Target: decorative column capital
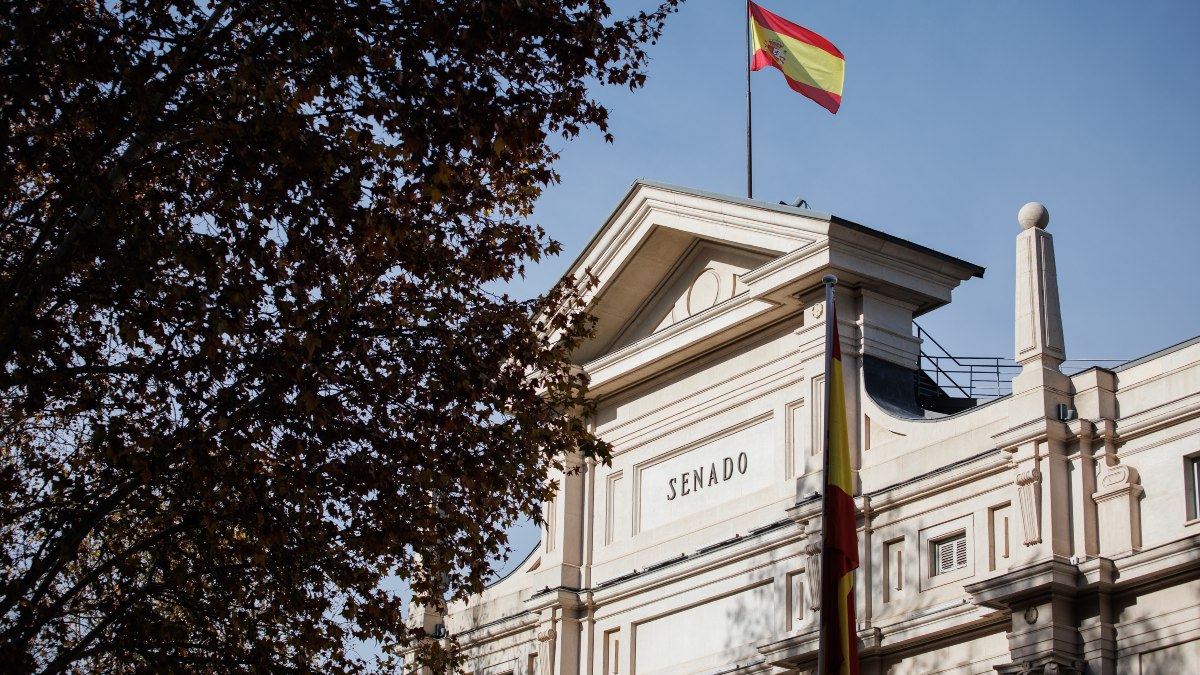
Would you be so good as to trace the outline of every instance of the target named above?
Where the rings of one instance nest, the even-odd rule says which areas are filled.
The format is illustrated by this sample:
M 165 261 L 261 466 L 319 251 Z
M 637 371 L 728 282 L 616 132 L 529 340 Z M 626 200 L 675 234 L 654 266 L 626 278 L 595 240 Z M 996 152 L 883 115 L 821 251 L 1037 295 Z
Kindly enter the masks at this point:
M 1084 663 L 1074 659 L 1059 657 L 1052 657 L 1048 660 L 1026 661 L 994 667 L 1000 675 L 1083 675 L 1084 669 Z
M 807 558 L 805 569 L 807 584 L 809 606 L 812 611 L 820 611 L 821 587 L 821 543 L 818 535 L 817 539 L 810 539 L 803 550 Z
M 1041 543 L 1042 539 L 1041 526 L 1041 479 L 1042 475 L 1036 464 L 1029 469 L 1018 471 L 1015 482 L 1018 492 L 1018 502 L 1024 534 L 1023 542 L 1026 547 Z
M 1091 496 L 1098 508 L 1099 530 L 1099 550 L 1101 555 L 1111 556 L 1130 551 L 1140 550 L 1142 546 L 1140 505 L 1139 501 L 1144 491 L 1140 483 L 1139 475 L 1136 469 L 1124 463 L 1119 463 L 1105 468 L 1099 478 L 1096 492 Z

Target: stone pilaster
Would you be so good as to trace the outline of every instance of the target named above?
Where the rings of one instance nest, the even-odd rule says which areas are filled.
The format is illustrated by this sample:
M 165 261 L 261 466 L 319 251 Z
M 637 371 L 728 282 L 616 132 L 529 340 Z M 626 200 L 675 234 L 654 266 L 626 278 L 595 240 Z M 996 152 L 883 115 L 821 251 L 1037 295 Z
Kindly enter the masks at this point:
M 1075 419 L 1068 423 L 1069 433 L 1078 439 L 1079 470 L 1074 472 L 1072 483 L 1073 503 L 1079 510 L 1078 525 L 1074 534 L 1074 549 L 1086 556 L 1094 557 L 1099 554 L 1098 512 L 1095 501 L 1091 496 L 1096 490 L 1096 476 L 1103 461 L 1102 454 L 1098 456 L 1095 447 L 1095 423 L 1085 419 Z
M 1080 570 L 1085 583 L 1094 588 L 1094 593 L 1079 602 L 1079 631 L 1082 644 L 1082 658 L 1088 665 L 1088 675 L 1116 675 L 1116 669 L 1118 649 L 1116 623 L 1119 611 L 1112 594 L 1115 577 L 1115 565 L 1108 558 L 1097 558 L 1085 563 L 1086 570 Z
M 994 436 L 997 446 L 1009 453 L 1013 469 L 1012 503 L 1021 524 L 1018 549 L 1008 573 L 967 587 L 977 603 L 1010 611 L 1011 625 L 1008 634 L 1011 661 L 995 669 L 1004 675 L 1082 675 L 1085 667 L 1075 588 L 1076 568 L 1070 563 L 1074 550 L 1070 519 L 1072 510 L 1071 457 L 1067 442 L 1077 436 L 1060 415 L 1060 408 L 1072 410 L 1072 384 L 1059 368 L 1066 358 L 1052 238 L 1046 230 L 1050 217 L 1044 206 L 1029 202 L 1017 214 L 1022 231 L 1016 238 L 1015 336 L 1013 357 L 1022 368 L 1012 384 L 1010 428 Z
M 578 452 L 570 452 L 563 459 L 563 472 L 551 475 L 551 479 L 559 481 L 559 488 L 554 498 L 544 504 L 542 547 L 542 561 L 534 583 L 542 587 L 578 589 L 582 586 L 586 541 L 587 473 L 585 460 Z
M 556 534 L 560 544 L 561 558 L 561 568 L 558 581 L 559 585 L 569 588 L 577 588 L 581 587 L 585 545 L 583 540 L 586 503 L 585 463 L 583 458 L 578 452 L 571 452 L 564 461 L 566 471 L 561 483 L 558 497 L 555 501 L 563 503 L 560 512 L 562 525 Z

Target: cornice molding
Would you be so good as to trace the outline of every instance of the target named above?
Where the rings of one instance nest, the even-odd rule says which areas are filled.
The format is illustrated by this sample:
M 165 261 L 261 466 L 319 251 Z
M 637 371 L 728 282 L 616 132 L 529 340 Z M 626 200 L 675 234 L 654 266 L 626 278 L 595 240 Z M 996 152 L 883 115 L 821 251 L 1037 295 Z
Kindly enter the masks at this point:
M 1116 439 L 1121 442 L 1129 441 L 1184 422 L 1200 417 L 1200 392 L 1192 394 L 1116 420 Z

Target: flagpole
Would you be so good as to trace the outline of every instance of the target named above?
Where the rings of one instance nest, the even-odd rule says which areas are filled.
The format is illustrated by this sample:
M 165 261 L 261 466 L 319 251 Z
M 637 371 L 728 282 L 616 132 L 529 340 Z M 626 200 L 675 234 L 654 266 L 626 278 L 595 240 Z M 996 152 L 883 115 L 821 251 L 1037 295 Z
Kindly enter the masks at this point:
M 746 58 L 746 130 L 747 164 L 747 195 L 748 199 L 753 199 L 752 158 L 752 123 L 751 110 L 752 112 L 750 81 L 751 65 L 750 8 L 750 0 L 747 0 L 745 10 Z
M 828 525 L 828 515 L 825 507 L 828 503 L 830 452 L 830 411 L 833 372 L 832 363 L 834 328 L 836 319 L 835 302 L 835 287 L 838 281 L 836 275 L 828 274 L 821 279 L 825 286 L 825 357 L 823 443 L 822 499 L 823 503 L 821 524 L 820 582 L 823 586 L 831 581 L 826 578 L 830 569 L 825 565 Z M 827 621 L 821 619 L 819 623 L 817 675 L 825 675 L 824 665 L 826 660 L 826 635 Z M 832 610 L 823 602 L 819 611 L 823 613 Z

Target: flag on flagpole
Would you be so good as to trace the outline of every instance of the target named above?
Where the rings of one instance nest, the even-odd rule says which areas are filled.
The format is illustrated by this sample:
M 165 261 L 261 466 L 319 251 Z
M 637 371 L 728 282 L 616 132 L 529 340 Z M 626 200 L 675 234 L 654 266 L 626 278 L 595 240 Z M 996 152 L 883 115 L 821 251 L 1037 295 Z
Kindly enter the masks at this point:
M 859 566 L 856 519 L 849 451 L 845 392 L 841 353 L 833 291 L 836 278 L 831 275 L 826 278 L 827 288 L 826 329 L 827 341 L 825 459 L 823 502 L 823 537 L 821 549 L 820 664 L 820 675 L 859 675 L 854 584 L 855 569 Z
M 752 47 L 751 69 L 756 71 L 768 66 L 773 66 L 782 72 L 790 87 L 835 114 L 839 109 L 842 97 L 845 63 L 842 53 L 831 43 L 820 35 L 784 19 L 749 1 Z

